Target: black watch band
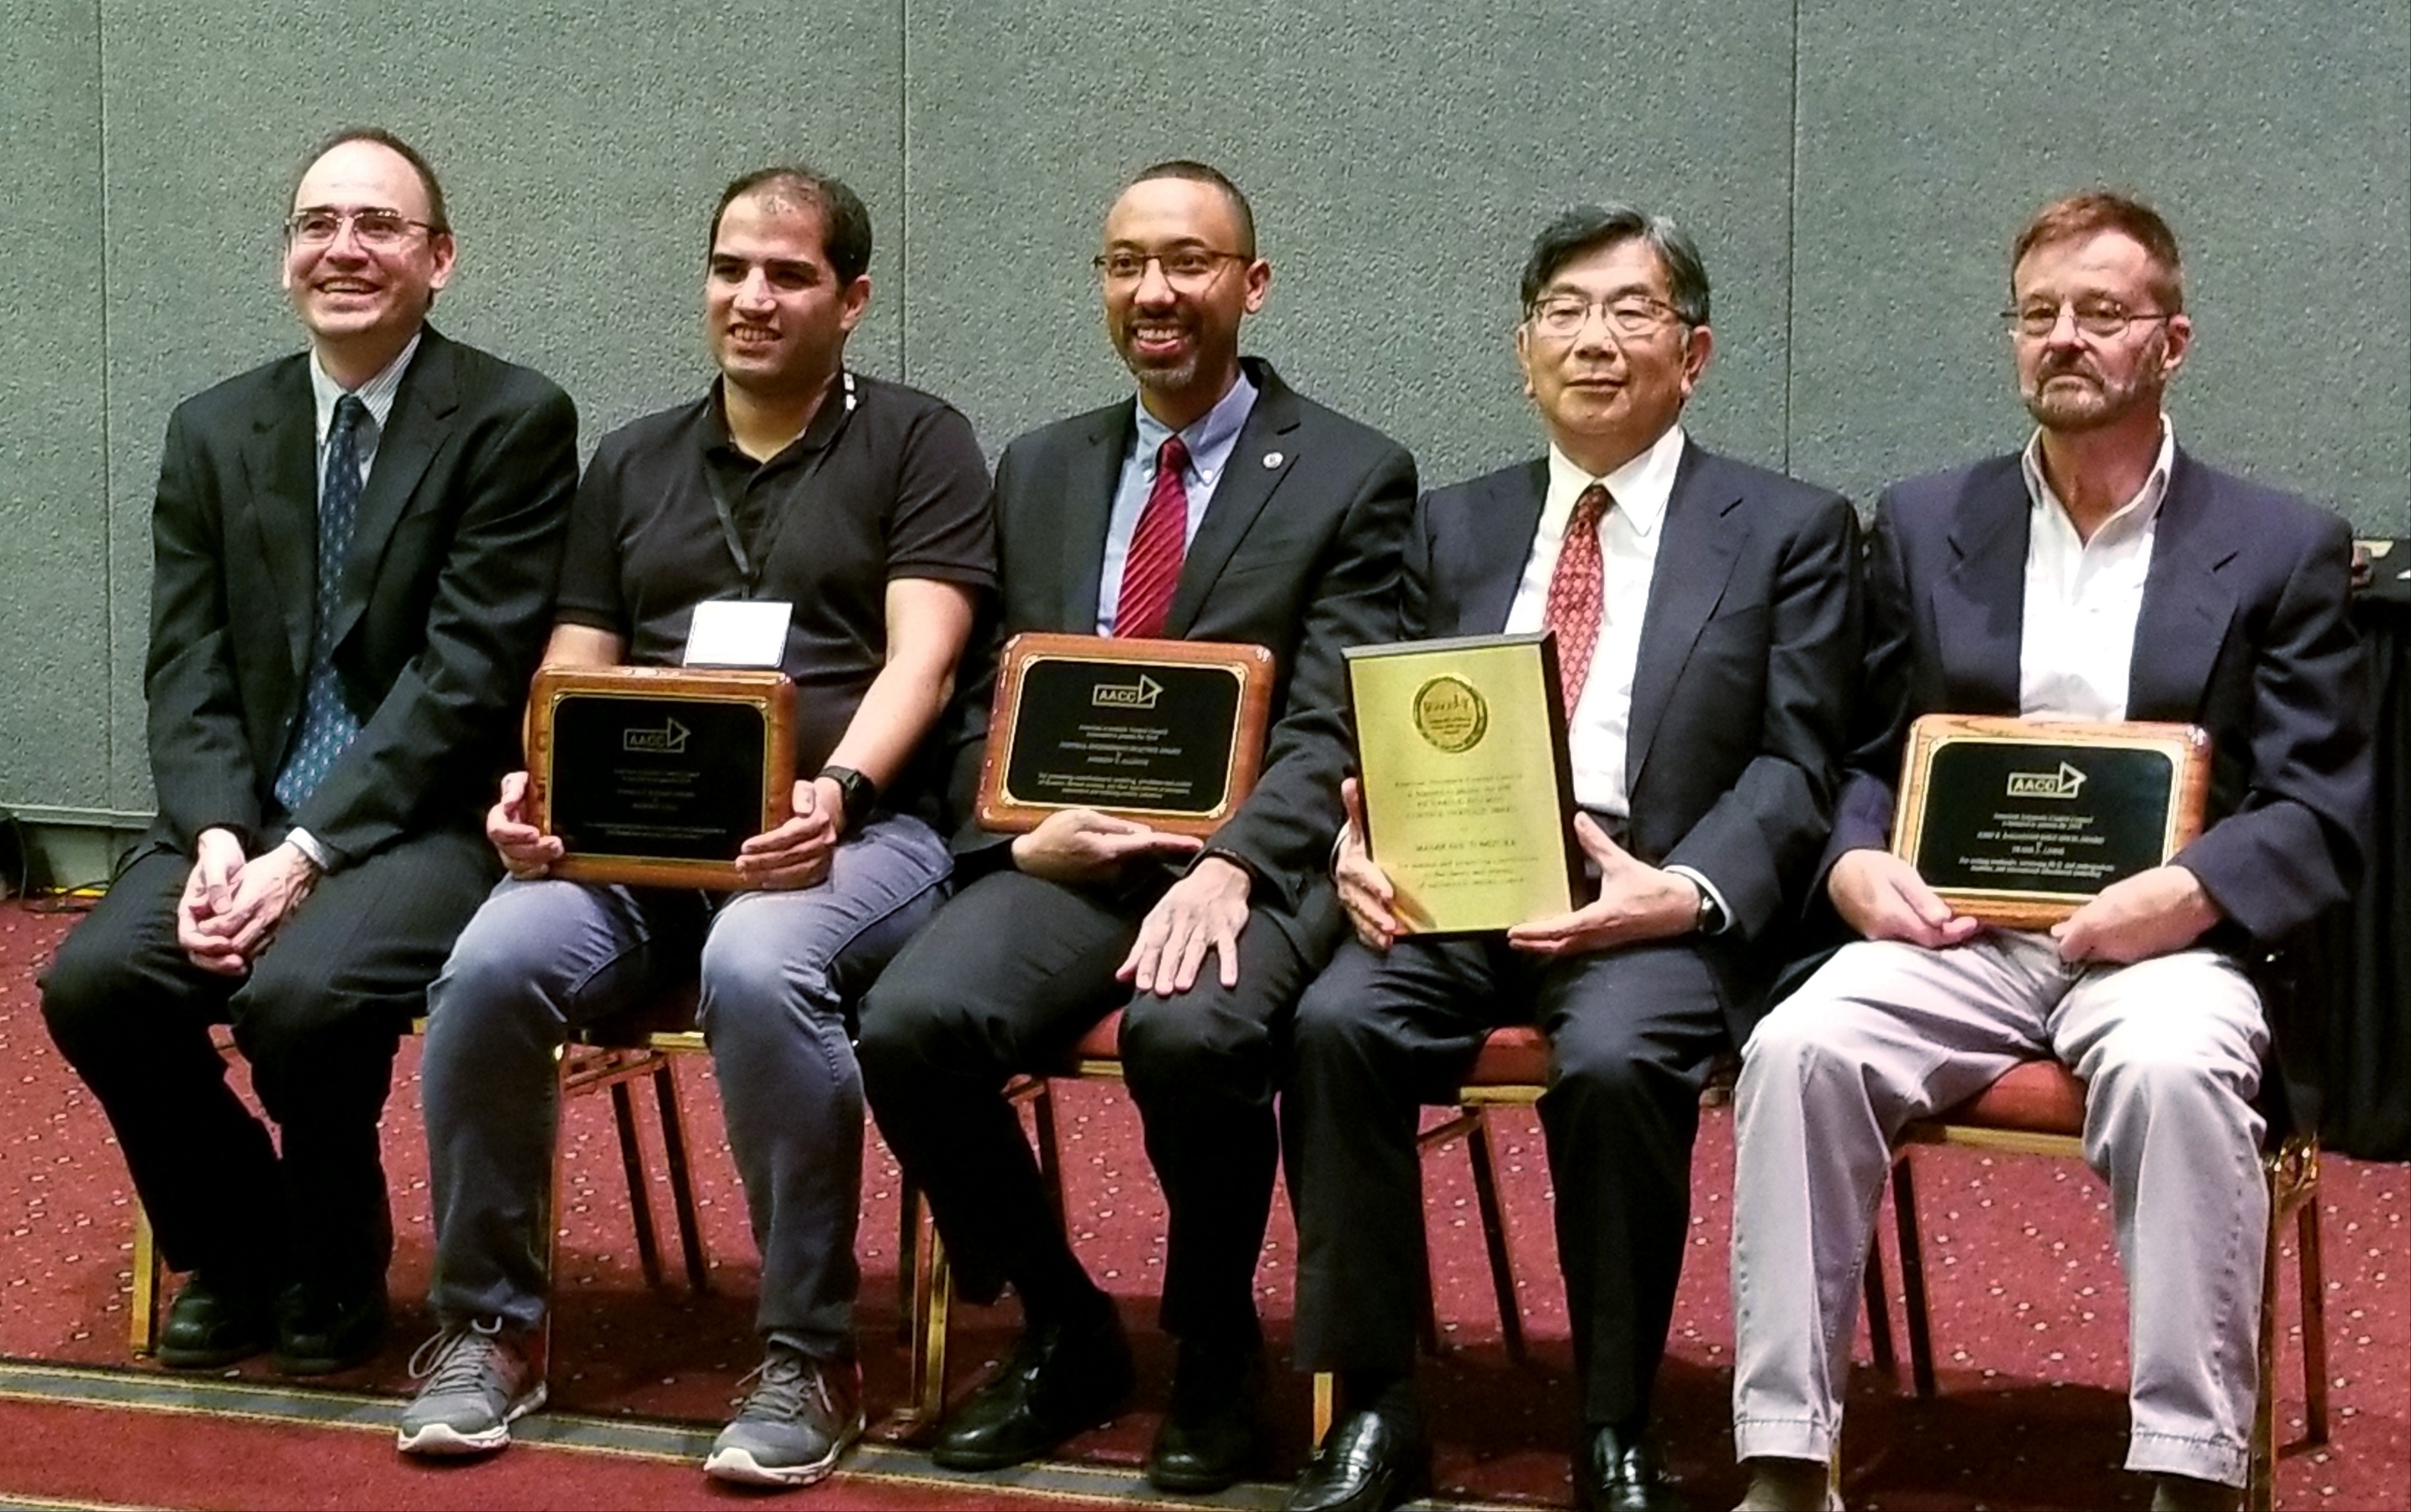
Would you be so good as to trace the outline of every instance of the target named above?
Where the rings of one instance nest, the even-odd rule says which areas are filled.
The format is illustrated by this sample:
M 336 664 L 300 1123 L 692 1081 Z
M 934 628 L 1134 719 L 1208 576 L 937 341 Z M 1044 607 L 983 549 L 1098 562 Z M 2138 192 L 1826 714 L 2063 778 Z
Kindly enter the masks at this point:
M 818 776 L 833 781 L 840 788 L 842 827 L 851 832 L 867 820 L 877 802 L 879 791 L 876 783 L 863 774 L 851 768 L 832 764 L 824 767 Z

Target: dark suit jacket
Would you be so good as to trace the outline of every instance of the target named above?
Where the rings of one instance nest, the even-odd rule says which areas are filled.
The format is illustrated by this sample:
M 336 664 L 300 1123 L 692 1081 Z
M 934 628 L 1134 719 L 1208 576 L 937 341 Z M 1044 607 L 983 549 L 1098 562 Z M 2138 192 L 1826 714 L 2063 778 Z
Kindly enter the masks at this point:
M 1207 843 L 1254 874 L 1253 902 L 1278 914 L 1294 915 L 1326 875 L 1340 816 L 1337 784 L 1350 761 L 1342 647 L 1397 640 L 1398 564 L 1416 490 L 1413 459 L 1395 442 L 1293 392 L 1267 363 L 1249 357 L 1246 370 L 1260 392 L 1186 556 L 1164 632 L 1167 637 L 1250 643 L 1269 647 L 1277 660 L 1274 716 L 1263 774 L 1250 795 Z M 1129 400 L 1028 432 L 1006 447 L 997 469 L 1002 637 L 1030 630 L 1093 633 L 1111 500 L 1136 426 Z M 993 663 L 965 672 L 971 705 L 955 784 L 959 802 L 975 787 Z M 971 828 L 957 842 L 967 852 L 1001 845 L 1001 837 Z
M 332 655 L 361 734 L 292 821 L 327 845 L 339 865 L 431 826 L 476 827 L 500 772 L 516 763 L 518 712 L 548 627 L 563 527 L 576 481 L 576 414 L 567 396 L 543 377 L 428 330 L 404 376 L 374 457 L 342 589 Z M 147 680 L 149 742 L 164 840 L 186 850 L 202 828 L 226 825 L 254 843 L 274 817 L 272 784 L 302 709 L 317 576 L 315 431 L 307 356 L 294 355 L 222 383 L 177 406 L 169 423 L 153 517 L 154 565 Z
M 2370 779 L 2362 659 L 2347 617 L 2349 536 L 2344 522 L 2314 505 L 2214 470 L 2179 449 L 2163 502 L 2134 640 L 2127 714 L 2133 720 L 2187 721 L 2205 728 L 2214 745 L 2205 831 L 2178 856 L 2237 927 L 2209 941 L 2235 952 L 2278 941 L 2347 897 L 2360 874 Z M 2017 454 L 1903 483 L 1883 496 L 1875 521 L 1869 576 L 1869 701 L 1864 736 L 1853 754 L 1824 865 L 1849 849 L 1888 845 L 1907 725 L 1925 712 L 2017 715 L 2030 502 Z M 2277 1025 L 2288 1075 L 2312 1065 L 2299 1054 L 2307 1025 L 2289 1036 Z
M 1757 1014 L 1766 974 L 1764 939 L 1790 917 L 1819 853 L 1836 789 L 1861 653 L 1857 516 L 1839 495 L 1686 444 L 1663 524 L 1638 649 L 1626 765 L 1630 806 L 1627 848 L 1651 865 L 1685 865 L 1712 880 L 1732 911 L 1730 929 L 1699 944 L 1722 979 L 1737 1030 Z M 1538 529 L 1549 476 L 1542 458 L 1427 495 L 1410 547 L 1406 616 L 1417 636 L 1496 633 L 1504 628 Z

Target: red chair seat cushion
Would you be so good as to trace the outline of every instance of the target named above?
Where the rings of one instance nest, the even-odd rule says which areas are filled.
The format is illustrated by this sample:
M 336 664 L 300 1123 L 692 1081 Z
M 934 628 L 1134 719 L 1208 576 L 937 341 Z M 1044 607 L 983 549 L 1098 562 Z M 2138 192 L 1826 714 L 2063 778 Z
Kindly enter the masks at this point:
M 2034 1060 L 2020 1064 L 1974 1098 L 1939 1116 L 1936 1122 L 2038 1133 L 2079 1136 L 2084 1127 L 2086 1083 L 2054 1060 Z

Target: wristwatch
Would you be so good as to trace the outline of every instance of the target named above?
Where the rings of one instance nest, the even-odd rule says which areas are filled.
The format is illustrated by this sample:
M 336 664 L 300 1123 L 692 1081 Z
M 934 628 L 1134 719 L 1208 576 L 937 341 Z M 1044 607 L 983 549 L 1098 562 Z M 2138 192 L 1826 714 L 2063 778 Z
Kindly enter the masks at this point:
M 878 786 L 864 774 L 850 768 L 832 764 L 824 767 L 817 777 L 835 782 L 840 791 L 841 809 L 841 828 L 851 832 L 869 817 L 878 799 Z
M 1715 896 L 1704 885 L 1693 880 L 1701 894 L 1695 920 L 1695 930 L 1702 935 L 1716 935 L 1724 928 L 1726 922 L 1725 916 Z

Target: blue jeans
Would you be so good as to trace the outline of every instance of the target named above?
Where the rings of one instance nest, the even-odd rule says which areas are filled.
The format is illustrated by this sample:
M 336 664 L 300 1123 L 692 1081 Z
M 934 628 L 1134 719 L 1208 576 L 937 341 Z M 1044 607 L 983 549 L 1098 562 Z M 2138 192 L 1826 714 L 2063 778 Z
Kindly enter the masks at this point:
M 555 1053 L 575 1027 L 636 1005 L 693 971 L 700 971 L 699 1022 L 709 1042 L 762 1268 L 758 1330 L 820 1359 L 851 1354 L 857 1271 L 854 1256 L 864 1131 L 861 1085 L 848 1030 L 847 1005 L 934 908 L 950 865 L 945 843 L 919 820 L 884 815 L 840 843 L 826 882 L 809 889 L 707 897 L 691 892 L 591 885 L 556 880 L 504 880 L 481 906 L 431 989 L 421 1076 L 438 1239 L 431 1306 L 446 1326 L 493 1316 L 532 1328 L 546 1310 L 547 1214 L 558 1117 Z

